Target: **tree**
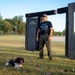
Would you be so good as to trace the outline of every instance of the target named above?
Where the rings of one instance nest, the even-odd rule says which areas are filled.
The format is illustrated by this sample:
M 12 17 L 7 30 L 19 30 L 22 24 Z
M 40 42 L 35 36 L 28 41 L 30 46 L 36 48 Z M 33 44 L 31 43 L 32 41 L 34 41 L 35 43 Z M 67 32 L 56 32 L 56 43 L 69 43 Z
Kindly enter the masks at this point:
M 18 32 L 20 35 L 25 34 L 25 23 L 23 22 L 19 24 L 21 25 L 18 26 Z
M 12 19 L 12 24 L 14 25 L 14 30 L 17 31 L 18 34 L 24 34 L 25 31 L 25 23 L 23 22 L 23 16 L 16 16 Z M 15 29 L 15 26 L 17 29 Z M 17 27 L 16 26 L 17 26 Z
M 2 31 L 2 21 L 3 19 L 0 13 L 0 31 Z
M 10 22 L 14 25 L 18 25 L 18 16 L 16 16 L 12 18 L 12 22 Z
M 3 18 L 0 13 L 0 23 L 3 19 Z
M 63 30 L 62 34 L 65 35 L 66 31 L 66 30 L 67 29 Z
M 65 30 L 62 31 L 64 32 L 56 31 L 53 30 L 53 35 L 56 36 L 64 36 L 65 34 Z
M 8 21 L 4 21 L 3 24 L 3 30 L 6 35 L 9 31 L 12 31 L 12 26 Z
M 24 34 L 25 30 L 25 22 L 23 22 L 23 16 L 19 16 L 18 19 L 18 33 L 21 34 L 19 35 Z
M 5 34 L 9 34 L 10 31 L 10 33 L 14 31 L 15 32 L 18 34 L 24 34 L 25 32 L 25 22 L 23 22 L 23 16 L 19 15 L 21 16 L 16 16 L 11 19 L 6 19 L 8 18 L 5 19 L 4 20 L 0 14 L 0 34 L 2 30 L 4 33 Z

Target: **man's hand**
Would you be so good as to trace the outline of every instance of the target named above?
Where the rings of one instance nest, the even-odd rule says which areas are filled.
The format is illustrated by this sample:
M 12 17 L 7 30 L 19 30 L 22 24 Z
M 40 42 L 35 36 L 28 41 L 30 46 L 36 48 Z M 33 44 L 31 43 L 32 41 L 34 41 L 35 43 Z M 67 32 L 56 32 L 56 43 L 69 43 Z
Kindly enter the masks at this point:
M 40 29 L 38 29 L 36 37 L 36 41 L 38 42 L 39 40 L 38 35 L 40 31 Z
M 37 43 L 38 41 L 38 36 L 36 39 Z
M 50 32 L 49 39 L 50 41 L 52 39 L 53 29 L 54 28 L 50 28 Z
M 51 38 L 53 37 L 49 36 L 49 40 L 53 39 Z

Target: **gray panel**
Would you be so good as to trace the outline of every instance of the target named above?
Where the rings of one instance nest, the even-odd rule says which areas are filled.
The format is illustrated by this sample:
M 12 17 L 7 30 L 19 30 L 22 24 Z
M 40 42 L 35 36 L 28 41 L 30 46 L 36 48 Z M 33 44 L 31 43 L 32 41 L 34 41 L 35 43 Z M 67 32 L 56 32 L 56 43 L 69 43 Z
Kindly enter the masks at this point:
M 36 32 L 37 28 L 36 30 L 37 26 L 37 18 L 28 18 L 27 29 L 27 49 L 30 50 L 35 50 L 36 48 Z
M 68 28 L 69 26 L 68 31 L 69 31 L 68 38 L 69 42 L 68 43 L 69 47 L 68 45 L 68 57 L 72 59 L 75 59 L 75 40 L 74 27 L 74 17 L 75 7 L 75 3 L 72 3 L 68 5 L 68 10 L 69 18 L 68 25 L 69 23 Z

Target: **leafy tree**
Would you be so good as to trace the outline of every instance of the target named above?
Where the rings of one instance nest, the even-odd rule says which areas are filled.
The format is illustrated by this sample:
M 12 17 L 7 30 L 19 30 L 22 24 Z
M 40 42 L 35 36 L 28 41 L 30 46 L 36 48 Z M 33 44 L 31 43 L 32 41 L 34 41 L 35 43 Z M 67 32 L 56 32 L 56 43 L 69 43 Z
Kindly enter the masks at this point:
M 9 31 L 12 31 L 12 26 L 8 21 L 4 21 L 3 24 L 3 30 L 6 35 Z
M 12 20 L 12 24 L 15 26 L 13 27 L 17 26 L 17 30 L 16 28 L 18 34 L 24 34 L 25 30 L 25 23 L 23 21 L 23 16 L 15 16 Z
M 0 32 L 3 31 L 4 31 L 4 34 L 9 34 L 9 32 L 13 32 L 14 31 L 18 34 L 24 34 L 25 32 L 25 22 L 23 22 L 23 16 L 16 16 L 11 19 L 6 19 L 8 18 L 5 19 L 4 20 L 0 14 Z
M 3 18 L 0 13 L 0 23 L 3 19 Z
M 64 32 L 56 31 L 53 30 L 53 35 L 56 36 L 64 36 L 65 34 L 65 30 L 62 31 Z
M 18 32 L 21 36 L 21 34 L 25 34 L 25 23 L 24 22 L 20 23 L 20 25 L 18 27 Z
M 62 34 L 65 35 L 66 31 L 66 30 L 67 29 L 63 30 Z
M 2 31 L 2 21 L 3 19 L 0 13 L 0 31 Z

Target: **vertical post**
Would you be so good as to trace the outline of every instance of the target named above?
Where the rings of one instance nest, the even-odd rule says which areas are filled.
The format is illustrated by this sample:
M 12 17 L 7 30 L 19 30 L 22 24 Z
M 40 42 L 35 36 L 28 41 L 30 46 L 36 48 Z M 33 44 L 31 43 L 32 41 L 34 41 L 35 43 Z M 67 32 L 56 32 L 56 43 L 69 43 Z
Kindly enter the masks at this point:
M 26 24 L 25 35 L 25 49 L 27 50 L 28 47 L 26 46 L 28 45 L 27 42 L 28 38 L 27 40 L 27 34 L 28 34 L 27 30 L 28 26 L 27 28 L 28 17 L 26 17 Z
M 68 40 L 69 38 L 68 45 L 68 57 L 71 59 L 75 59 L 75 40 L 74 27 L 74 17 L 75 7 L 75 3 L 71 3 L 69 4 L 68 5 L 68 20 L 69 18 L 68 25 L 68 33 L 69 31 L 68 36 Z
M 66 30 L 65 34 L 66 32 L 65 39 L 65 56 L 68 57 L 68 12 L 66 12 Z

